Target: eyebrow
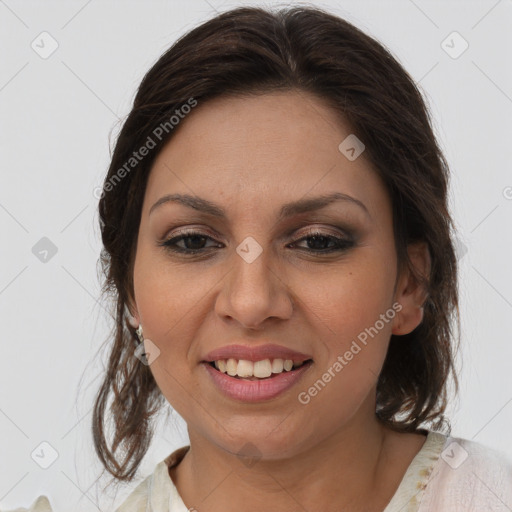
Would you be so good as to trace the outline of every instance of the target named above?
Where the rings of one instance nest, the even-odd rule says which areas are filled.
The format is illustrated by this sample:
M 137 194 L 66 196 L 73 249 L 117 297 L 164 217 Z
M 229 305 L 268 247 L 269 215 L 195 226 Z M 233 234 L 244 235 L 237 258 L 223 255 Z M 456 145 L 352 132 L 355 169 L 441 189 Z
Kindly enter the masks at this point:
M 299 214 L 321 209 L 334 202 L 339 201 L 348 202 L 358 206 L 371 218 L 368 210 L 364 204 L 359 200 L 349 195 L 339 192 L 335 192 L 330 194 L 318 196 L 313 198 L 302 199 L 288 203 L 282 206 L 279 215 L 279 220 Z M 148 216 L 157 208 L 166 203 L 175 202 L 205 213 L 223 220 L 227 220 L 227 215 L 224 209 L 210 201 L 196 196 L 185 194 L 168 194 L 157 200 L 150 209 Z

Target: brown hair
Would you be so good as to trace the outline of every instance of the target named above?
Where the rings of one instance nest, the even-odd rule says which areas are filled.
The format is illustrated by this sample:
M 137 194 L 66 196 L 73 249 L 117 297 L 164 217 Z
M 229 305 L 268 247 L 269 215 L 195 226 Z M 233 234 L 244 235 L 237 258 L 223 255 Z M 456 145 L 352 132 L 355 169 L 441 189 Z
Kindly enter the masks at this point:
M 105 469 L 119 480 L 131 481 L 151 443 L 153 417 L 165 402 L 149 368 L 134 357 L 135 339 L 134 329 L 126 324 L 126 306 L 133 302 L 133 266 L 145 187 L 154 159 L 173 134 L 171 128 L 159 139 L 154 131 L 192 98 L 200 104 L 223 95 L 259 94 L 279 90 L 304 91 L 322 99 L 349 122 L 354 132 L 366 145 L 365 155 L 383 179 L 392 201 L 395 241 L 400 270 L 408 266 L 415 273 L 406 251 L 408 243 L 421 240 L 427 242 L 431 258 L 431 272 L 427 279 L 428 294 L 422 322 L 411 334 L 391 337 L 388 353 L 377 386 L 377 417 L 384 424 L 398 431 L 411 432 L 430 422 L 436 430 L 449 424 L 443 414 L 447 404 L 447 378 L 452 374 L 457 392 L 458 382 L 454 366 L 453 319 L 459 320 L 457 281 L 457 262 L 451 238 L 452 221 L 447 206 L 448 166 L 433 134 L 429 112 L 413 80 L 384 46 L 341 18 L 317 8 L 297 7 L 274 11 L 257 8 L 239 8 L 220 14 L 186 34 L 161 56 L 144 77 L 117 140 L 99 204 L 100 225 L 104 248 L 100 260 L 105 279 L 102 292 L 110 295 L 115 304 L 115 322 L 107 371 L 95 401 L 92 424 L 95 449 Z M 126 165 L 149 136 L 156 146 L 128 172 Z M 109 447 L 104 426 L 106 419 L 113 419 L 113 440 Z M 113 402 L 106 408 L 111 393 Z

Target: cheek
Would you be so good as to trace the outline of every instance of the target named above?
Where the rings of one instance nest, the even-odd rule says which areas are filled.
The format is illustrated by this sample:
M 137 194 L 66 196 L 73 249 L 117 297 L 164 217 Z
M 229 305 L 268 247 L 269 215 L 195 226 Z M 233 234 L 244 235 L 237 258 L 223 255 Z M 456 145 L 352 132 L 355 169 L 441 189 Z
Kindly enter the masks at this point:
M 381 314 L 391 307 L 391 303 L 394 284 L 394 273 L 389 269 L 393 267 L 391 262 L 377 257 L 374 251 L 359 251 L 357 256 L 338 266 L 332 266 L 321 271 L 302 276 L 298 294 L 315 314 L 329 329 L 331 336 L 344 340 L 356 336 L 366 328 L 374 324 L 379 318 Z
M 394 276 L 382 262 L 368 254 L 366 258 L 362 256 L 353 264 L 326 271 L 324 275 L 311 276 L 302 282 L 300 294 L 308 309 L 315 313 L 309 316 L 316 325 L 316 337 L 322 344 L 320 355 L 318 372 L 307 385 L 311 385 L 319 377 L 329 390 L 325 392 L 321 382 L 317 387 L 323 395 L 326 404 L 332 398 L 346 403 L 348 409 L 364 397 L 376 382 L 386 355 L 392 328 L 392 321 L 396 313 L 392 306 L 392 296 Z
M 197 273 L 187 270 L 185 266 L 173 265 L 165 255 L 164 249 L 149 249 L 146 244 L 138 253 L 134 268 L 134 281 L 135 297 L 145 333 L 161 345 L 161 351 L 178 350 L 183 347 L 186 339 L 185 330 L 191 326 L 190 318 L 194 318 L 208 288 L 208 283 L 202 278 L 197 280 Z
M 143 327 L 145 339 L 149 340 L 158 347 L 159 355 L 149 366 L 158 386 L 166 398 L 180 414 L 190 409 L 190 404 L 197 400 L 191 373 L 197 363 L 193 349 L 193 342 L 198 336 L 198 327 L 204 324 L 204 316 L 207 312 L 204 307 L 208 291 L 218 280 L 218 274 L 214 272 L 202 272 L 199 279 L 197 271 L 188 269 L 186 265 L 180 267 L 173 265 L 163 255 L 144 247 L 138 253 L 134 268 L 134 280 L 135 298 Z

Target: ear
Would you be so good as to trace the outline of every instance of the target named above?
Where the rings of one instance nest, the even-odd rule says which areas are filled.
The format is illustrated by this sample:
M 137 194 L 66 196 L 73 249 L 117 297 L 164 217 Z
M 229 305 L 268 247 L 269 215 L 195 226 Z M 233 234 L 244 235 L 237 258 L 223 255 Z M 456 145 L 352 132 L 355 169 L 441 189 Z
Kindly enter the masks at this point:
M 140 323 L 140 320 L 137 308 L 133 305 L 133 301 L 129 297 L 125 305 L 125 313 L 128 323 L 135 329 L 137 329 Z
M 399 335 L 407 334 L 413 331 L 423 320 L 423 306 L 428 296 L 426 286 L 418 281 L 409 268 L 406 268 L 399 277 L 395 294 L 395 301 L 401 304 L 402 308 L 394 318 L 392 330 L 392 334 Z M 412 264 L 418 274 L 428 280 L 430 275 L 431 263 L 430 253 L 426 242 L 417 242 L 408 245 L 407 250 Z

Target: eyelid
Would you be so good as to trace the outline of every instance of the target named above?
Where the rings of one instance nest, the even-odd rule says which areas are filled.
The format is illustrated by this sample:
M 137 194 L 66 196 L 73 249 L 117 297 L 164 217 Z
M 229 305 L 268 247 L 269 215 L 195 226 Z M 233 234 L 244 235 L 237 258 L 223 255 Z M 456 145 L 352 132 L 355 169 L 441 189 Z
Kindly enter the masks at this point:
M 197 227 L 199 226 L 191 225 L 189 226 L 167 230 L 164 235 L 160 239 L 162 242 L 181 235 L 186 236 L 191 235 L 189 234 L 199 233 L 203 235 L 208 236 L 219 241 L 224 237 L 214 231 L 203 226 Z
M 343 233 L 338 232 L 334 233 L 325 227 L 313 226 L 307 226 L 306 230 L 296 234 L 288 244 L 287 248 L 291 248 L 310 238 L 318 237 L 330 239 L 338 246 L 329 250 L 302 249 L 313 254 L 321 255 L 333 252 L 338 252 L 343 251 L 342 246 L 347 249 L 357 243 L 357 237 L 352 230 L 343 230 Z M 187 254 L 191 256 L 195 254 L 206 254 L 216 247 L 206 247 L 194 250 L 192 249 L 178 248 L 177 244 L 183 241 L 184 239 L 198 236 L 207 239 L 209 243 L 219 243 L 224 246 L 228 245 L 218 241 L 217 236 L 213 236 L 203 228 L 190 227 L 180 229 L 166 236 L 157 243 L 157 245 L 175 253 Z M 291 231 L 301 231 L 295 229 Z
M 300 236 L 301 232 L 305 234 L 303 236 L 311 233 L 322 232 L 322 235 L 339 237 L 340 236 L 350 236 L 352 231 L 347 228 L 343 228 L 339 227 L 337 230 L 333 227 L 321 226 L 314 225 L 305 227 L 305 231 L 301 231 L 302 228 L 292 230 L 292 232 L 297 232 L 297 236 Z
M 346 226 L 327 226 L 315 224 L 304 226 L 299 228 L 295 227 L 287 230 L 283 235 L 279 237 L 281 242 L 293 236 L 295 240 L 301 237 L 307 236 L 312 233 L 321 232 L 325 236 L 332 236 L 337 237 L 344 236 L 350 238 L 354 236 L 354 230 Z M 215 231 L 204 226 L 188 225 L 189 226 L 168 230 L 165 235 L 159 240 L 163 242 L 181 235 L 187 235 L 199 233 L 210 237 L 219 242 L 226 243 L 223 236 Z

